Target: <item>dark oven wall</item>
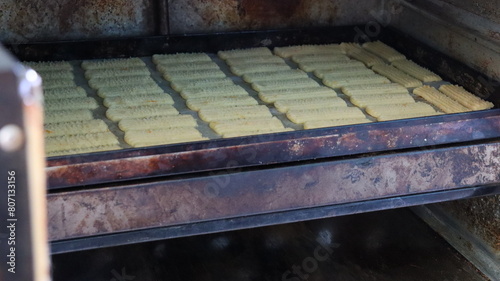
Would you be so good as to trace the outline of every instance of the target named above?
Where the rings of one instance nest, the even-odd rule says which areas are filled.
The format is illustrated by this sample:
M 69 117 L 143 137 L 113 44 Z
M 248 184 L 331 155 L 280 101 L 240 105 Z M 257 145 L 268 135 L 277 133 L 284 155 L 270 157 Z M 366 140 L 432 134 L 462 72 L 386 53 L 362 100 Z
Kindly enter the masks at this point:
M 366 0 L 362 1 L 340 0 L 196 0 L 93 0 L 77 1 L 73 0 L 47 1 L 36 0 L 0 1 L 0 41 L 4 43 L 24 43 L 42 41 L 81 40 L 108 38 L 146 36 L 164 34 L 207 33 L 232 31 L 294 28 L 324 26 L 336 26 L 360 24 L 369 21 L 382 7 L 382 0 Z

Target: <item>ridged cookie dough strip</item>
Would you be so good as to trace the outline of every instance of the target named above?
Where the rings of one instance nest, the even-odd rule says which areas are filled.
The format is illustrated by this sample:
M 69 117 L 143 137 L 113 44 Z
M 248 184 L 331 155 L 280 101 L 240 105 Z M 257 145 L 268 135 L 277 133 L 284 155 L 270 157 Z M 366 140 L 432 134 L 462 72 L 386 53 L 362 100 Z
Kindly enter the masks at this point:
M 109 108 L 110 107 L 120 107 L 139 106 L 155 104 L 169 104 L 171 105 L 175 103 L 172 97 L 165 93 L 158 93 L 156 94 L 146 94 L 127 96 L 120 96 L 108 97 L 104 99 L 104 105 Z
M 418 87 L 422 85 L 421 81 L 417 79 L 412 77 L 398 69 L 392 66 L 384 64 L 380 64 L 379 65 L 375 65 L 372 69 L 376 72 L 387 77 L 388 78 L 392 81 L 396 83 L 398 83 L 405 87 L 409 88 Z
M 346 55 L 339 53 L 334 53 L 330 54 L 300 54 L 292 56 L 291 59 L 294 62 L 298 64 L 301 63 L 324 62 L 332 62 L 345 61 L 349 61 L 350 59 Z
M 440 80 L 442 80 L 440 76 L 439 76 L 433 72 L 417 64 L 412 61 L 406 60 L 398 60 L 391 63 L 396 68 L 424 82 L 442 81 Z
M 130 118 L 141 118 L 159 116 L 174 115 L 178 115 L 179 113 L 173 106 L 169 105 L 151 105 L 147 106 L 127 107 L 114 107 L 110 108 L 106 111 L 106 115 L 110 120 L 115 121 L 119 121 L 123 119 Z
M 439 87 L 439 90 L 447 96 L 455 100 L 466 107 L 473 110 L 483 110 L 493 108 L 494 104 L 490 102 L 484 100 L 480 98 L 469 92 L 462 87 L 457 85 L 443 85 Z
M 203 121 L 210 122 L 222 120 L 237 119 L 253 118 L 260 117 L 273 117 L 270 111 L 265 105 L 256 105 L 252 106 L 230 106 L 222 107 L 215 109 L 202 109 L 198 112 L 199 116 Z
M 279 80 L 267 81 L 263 81 L 252 83 L 252 88 L 257 91 L 264 92 L 274 90 L 284 89 L 303 88 L 319 86 L 317 82 L 312 79 L 308 78 L 299 78 L 297 79 Z
M 375 94 L 361 95 L 351 96 L 350 99 L 351 103 L 361 108 L 364 108 L 370 105 L 403 104 L 412 103 L 416 103 L 412 96 L 408 93 L 404 94 L 395 93 L 389 93 L 387 94 Z
M 380 41 L 375 41 L 373 42 L 368 42 L 363 44 L 363 48 L 364 48 L 373 53 L 383 58 L 387 61 L 392 62 L 398 60 L 402 60 L 406 58 L 405 56 L 397 51 L 393 48 L 385 44 Z
M 207 78 L 187 80 L 175 81 L 171 82 L 171 87 L 175 90 L 179 92 L 180 92 L 185 89 L 193 89 L 207 87 L 219 86 L 223 86 L 234 85 L 234 83 L 230 78 L 226 77 L 221 77 L 223 78 Z
M 397 83 L 391 83 L 387 84 L 383 84 L 363 85 L 354 85 L 342 87 L 341 89 L 344 94 L 348 96 L 366 95 L 373 94 L 391 94 L 389 93 L 395 94 L 399 93 L 404 94 L 409 93 L 408 89 Z
M 258 72 L 245 74 L 242 76 L 243 80 L 249 83 L 254 83 L 264 81 L 269 81 L 285 79 L 291 79 L 306 78 L 309 76 L 304 71 L 297 69 L 290 69 L 288 70 L 284 70 L 265 72 Z
M 231 58 L 245 57 L 254 56 L 272 56 L 272 53 L 268 48 L 264 47 L 257 47 L 259 48 L 239 49 L 224 51 L 220 51 L 217 53 L 220 58 L 225 60 Z
M 45 100 L 59 99 L 72 98 L 78 98 L 85 97 L 87 96 L 86 92 L 83 88 L 79 87 L 68 87 L 64 88 L 60 88 L 48 90 L 44 90 L 43 95 Z
M 261 56 L 239 57 L 226 59 L 226 63 L 230 66 L 235 66 L 248 64 L 275 63 L 282 63 L 284 62 L 283 58 L 276 56 L 272 55 L 274 56 L 264 55 L 266 56 Z
M 433 107 L 426 103 L 422 102 L 418 102 L 416 103 L 409 103 L 384 105 L 370 105 L 365 108 L 366 112 L 373 117 L 377 118 L 383 115 L 395 115 L 395 116 L 407 114 L 432 114 L 437 112 Z
M 215 62 L 209 61 L 211 62 L 189 62 L 173 64 L 161 64 L 157 65 L 157 68 L 159 72 L 163 74 L 168 73 L 173 71 L 173 72 L 185 70 L 210 70 L 219 69 L 219 67 Z
M 369 69 L 361 62 L 356 60 L 352 60 L 341 64 L 332 64 L 329 68 L 325 69 L 318 69 L 313 72 L 315 76 L 321 79 L 327 74 L 343 72 L 354 72 L 361 71 L 367 69 Z
M 344 48 L 345 48 L 346 54 L 350 57 L 360 61 L 364 63 L 366 66 L 371 67 L 378 64 L 384 64 L 384 61 L 379 57 L 365 50 L 360 47 L 356 47 L 355 45 L 346 44 Z
M 93 119 L 95 120 L 77 121 L 66 122 L 46 124 L 44 125 L 45 135 L 48 136 L 57 136 L 78 134 L 87 133 L 107 132 L 108 128 L 105 122 L 102 120 Z
M 61 79 L 70 80 L 74 79 L 74 75 L 72 71 L 64 70 L 53 70 L 55 71 L 50 71 L 38 72 L 38 73 L 44 81 L 47 80 L 54 80 Z
M 68 98 L 62 99 L 55 99 L 47 100 L 44 105 L 44 109 L 47 111 L 58 110 L 83 109 L 95 109 L 99 107 L 99 105 L 95 99 L 90 97 L 77 97 L 69 99 Z
M 283 129 L 285 128 L 280 120 L 275 117 L 271 118 L 267 118 L 245 119 L 229 120 L 213 122 L 210 123 L 210 127 L 219 135 L 223 135 L 227 133 L 236 132 L 252 131 L 261 130 Z
M 248 73 L 263 72 L 269 72 L 281 70 L 287 70 L 292 69 L 284 62 L 282 63 L 273 63 L 253 64 L 249 64 L 234 66 L 230 67 L 231 72 L 235 74 L 236 75 L 241 76 Z
M 279 100 L 284 100 L 305 98 L 316 97 L 337 97 L 336 92 L 329 88 L 320 86 L 318 87 L 301 88 L 291 89 L 285 89 L 262 92 L 258 94 L 260 99 L 267 103 L 273 103 Z
M 128 68 L 120 67 L 122 68 L 99 69 L 93 69 L 85 71 L 85 76 L 87 79 L 98 78 L 116 77 L 129 76 L 150 76 L 150 71 L 145 67 L 132 67 Z
M 96 152 L 109 151 L 118 150 L 122 149 L 122 147 L 118 145 L 111 145 L 107 146 L 101 146 L 85 148 L 74 149 L 70 150 L 66 150 L 50 151 L 51 152 L 46 151 L 46 156 L 49 157 L 61 156 L 79 154 L 91 153 Z
M 103 98 L 118 96 L 129 96 L 145 94 L 153 94 L 164 93 L 163 89 L 158 86 L 155 81 L 151 79 L 150 81 L 140 85 L 126 85 L 122 86 L 100 87 L 97 91 L 98 95 Z
M 84 70 L 99 69 L 113 68 L 128 67 L 144 67 L 147 65 L 139 58 L 130 58 L 126 59 L 117 59 L 99 60 L 95 60 L 83 61 L 81 65 L 81 66 Z
M 44 123 L 47 124 L 64 122 L 75 121 L 86 120 L 90 120 L 94 119 L 93 116 L 92 111 L 87 109 L 80 109 L 76 110 L 68 110 L 46 111 L 44 113 Z
M 337 44 L 328 44 L 324 45 L 302 45 L 283 47 L 275 47 L 274 52 L 275 54 L 284 58 L 288 58 L 295 55 L 304 54 L 342 54 L 343 52 L 342 48 Z
M 356 107 L 339 107 L 335 108 L 324 108 L 318 109 L 296 110 L 289 110 L 286 115 L 288 119 L 297 124 L 301 124 L 310 121 L 332 119 L 337 119 L 360 118 L 366 118 L 362 111 Z
M 378 76 L 375 72 L 370 69 L 366 68 L 365 69 L 353 70 L 337 72 L 326 73 L 323 77 L 323 79 L 329 80 L 338 79 L 349 77 L 361 77 L 377 75 Z
M 319 120 L 313 121 L 308 121 L 304 123 L 304 129 L 311 129 L 329 127 L 342 126 L 347 125 L 360 124 L 373 122 L 371 120 L 365 117 L 366 118 L 360 118 L 338 119 Z
M 185 99 L 188 99 L 204 97 L 223 96 L 237 96 L 248 95 L 248 92 L 243 88 L 237 85 L 228 85 L 226 86 L 215 86 L 203 88 L 186 89 L 181 91 L 180 95 Z
M 237 131 L 225 133 L 222 137 L 224 138 L 228 138 L 245 136 L 258 135 L 264 134 L 277 133 L 284 132 L 295 131 L 291 128 L 286 128 L 282 129 L 272 129 L 266 130 L 246 131 Z
M 225 96 L 221 97 L 205 97 L 188 99 L 186 102 L 187 107 L 194 111 L 198 111 L 205 108 L 215 108 L 223 106 L 235 106 L 254 105 L 258 104 L 257 100 L 252 97 L 248 96 Z
M 199 62 L 203 61 L 208 62 L 212 61 L 210 57 L 205 53 L 179 53 L 175 54 L 156 54 L 152 56 L 152 61 L 156 64 L 173 64 L 182 63 L 195 62 Z
M 323 83 L 328 86 L 335 89 L 352 85 L 375 84 L 391 83 L 390 82 L 390 80 L 389 80 L 385 77 L 377 75 L 373 74 L 375 75 L 354 76 L 350 77 L 344 77 L 337 79 L 323 79 Z
M 206 92 L 202 92 L 190 94 L 181 94 L 182 97 L 187 100 L 206 97 L 220 97 L 243 96 L 248 96 L 249 94 L 242 88 L 240 88 L 240 90 L 230 92 L 228 91 L 223 91 L 217 92 L 219 91 Z
M 196 127 L 197 123 L 195 119 L 190 115 L 175 115 L 173 116 L 160 116 L 156 117 L 136 118 L 127 118 L 120 120 L 118 124 L 119 128 L 123 131 L 135 130 L 148 129 L 162 129 L 184 127 Z
M 185 80 L 214 78 L 224 78 L 226 77 L 225 73 L 218 69 L 211 69 L 207 70 L 189 70 L 171 71 L 167 73 L 166 73 L 162 76 L 167 80 L 172 82 L 176 82 L 180 80 Z
M 109 87 L 120 86 L 131 85 L 129 86 L 138 85 L 151 85 L 152 81 L 154 84 L 154 80 L 149 76 L 126 76 L 124 77 L 120 77 L 98 78 L 93 78 L 88 81 L 91 88 L 95 89 L 99 89 L 103 87 Z
M 65 61 L 52 61 L 50 62 L 24 62 L 24 64 L 38 72 L 53 71 L 58 71 L 62 70 L 67 71 L 72 71 L 73 69 L 72 65 L 69 62 Z
M 332 61 L 308 62 L 300 63 L 298 64 L 299 68 L 307 72 L 312 72 L 316 70 L 329 70 L 336 65 L 351 64 L 350 60 L 339 60 L 337 61 Z
M 199 131 L 195 128 L 173 128 L 171 129 L 156 129 L 134 130 L 127 131 L 124 136 L 125 142 L 134 147 L 140 147 L 158 145 L 175 143 L 188 142 L 200 140 L 204 139 Z
M 426 85 L 415 89 L 413 91 L 414 94 L 421 97 L 430 103 L 434 105 L 444 112 L 447 113 L 457 113 L 471 111 L 469 109 L 458 102 L 450 98 L 436 89 L 432 87 Z
M 62 88 L 75 87 L 77 86 L 73 79 L 62 79 L 60 80 L 51 80 L 43 81 L 42 79 L 42 86 L 44 90 L 48 90 Z
M 290 110 L 297 109 L 309 109 L 331 107 L 338 107 L 347 106 L 346 102 L 342 98 L 334 96 L 329 97 L 321 97 L 303 98 L 297 99 L 279 100 L 274 103 L 274 107 L 280 112 L 285 113 Z
M 417 113 L 405 113 L 398 115 L 388 114 L 384 114 L 377 118 L 378 121 L 385 121 L 396 120 L 412 118 L 423 117 L 439 115 L 440 115 L 444 114 L 440 112 L 428 113 L 423 113 L 419 112 Z
M 63 136 L 47 137 L 45 139 L 45 147 L 47 152 L 77 149 L 81 149 L 93 147 L 106 146 L 119 145 L 118 138 L 110 132 L 98 132 L 100 133 L 95 133 L 72 135 Z

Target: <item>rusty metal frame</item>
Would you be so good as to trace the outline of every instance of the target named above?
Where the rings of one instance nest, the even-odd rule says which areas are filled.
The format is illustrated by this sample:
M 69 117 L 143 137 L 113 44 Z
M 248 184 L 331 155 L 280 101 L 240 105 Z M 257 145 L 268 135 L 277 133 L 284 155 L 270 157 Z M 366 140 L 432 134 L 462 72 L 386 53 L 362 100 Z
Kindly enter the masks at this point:
M 0 280 L 49 280 L 49 260 L 47 236 L 45 195 L 46 191 L 45 184 L 42 121 L 43 117 L 41 101 L 41 80 L 34 71 L 28 71 L 20 63 L 15 61 L 0 44 L 0 171 L 1 175 L 0 184 L 0 229 L 2 264 L 0 272 Z
M 483 186 L 442 191 L 405 196 L 401 196 L 357 202 L 325 206 L 265 214 L 239 217 L 229 219 L 201 222 L 139 230 L 88 237 L 64 240 L 58 240 L 51 243 L 51 254 L 59 254 L 108 247 L 169 239 L 190 236 L 245 229 L 272 225 L 289 223 L 369 212 L 429 204 L 440 202 L 500 194 L 500 186 Z
M 392 153 L 332 161 L 326 161 L 271 168 L 230 171 L 195 177 L 180 178 L 153 182 L 56 193 L 48 195 L 50 224 L 49 231 L 51 240 L 56 241 L 153 228 L 235 218 L 268 213 L 289 211 L 326 206 L 463 188 L 473 186 L 500 185 L 500 166 L 496 164 L 500 155 L 500 144 L 498 140 L 491 142 L 401 153 Z

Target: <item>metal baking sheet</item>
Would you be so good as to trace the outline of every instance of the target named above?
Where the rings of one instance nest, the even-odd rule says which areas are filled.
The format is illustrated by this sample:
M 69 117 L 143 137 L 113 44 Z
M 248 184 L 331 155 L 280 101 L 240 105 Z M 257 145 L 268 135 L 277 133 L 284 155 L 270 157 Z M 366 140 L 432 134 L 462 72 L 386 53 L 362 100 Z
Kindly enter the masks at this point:
M 499 88 L 487 83 L 483 75 L 394 30 L 385 30 L 378 38 L 397 49 L 418 63 L 435 71 L 448 81 L 461 84 L 473 92 L 494 102 L 498 108 L 484 111 L 337 127 L 226 139 L 218 139 L 203 121 L 199 124 L 205 135 L 215 139 L 200 142 L 168 145 L 136 149 L 132 148 L 115 151 L 48 158 L 47 169 L 49 189 L 74 188 L 79 186 L 158 177 L 170 176 L 274 164 L 283 164 L 316 159 L 322 159 L 413 148 L 427 149 L 442 145 L 498 138 L 500 134 Z M 313 43 L 330 43 L 352 41 L 356 34 L 355 27 L 336 28 L 292 31 L 274 31 L 168 37 L 159 37 L 123 40 L 72 42 L 16 46 L 18 56 L 27 60 L 109 58 L 135 55 L 142 56 L 152 71 L 154 79 L 168 92 L 176 98 L 176 105 L 183 112 L 196 113 L 187 110 L 183 101 L 158 74 L 148 56 L 157 53 L 174 53 L 180 51 L 205 51 L 215 54 L 216 50 L 262 46 L 269 47 Z M 281 115 L 280 119 L 288 126 L 298 128 Z M 62 53 L 49 52 L 49 46 Z M 93 44 L 90 51 L 83 46 Z M 75 61 L 77 72 L 82 71 Z M 242 83 L 240 78 L 234 78 L 236 82 Z M 117 135 L 124 133 L 115 129 Z M 249 89 L 252 95 L 257 94 Z

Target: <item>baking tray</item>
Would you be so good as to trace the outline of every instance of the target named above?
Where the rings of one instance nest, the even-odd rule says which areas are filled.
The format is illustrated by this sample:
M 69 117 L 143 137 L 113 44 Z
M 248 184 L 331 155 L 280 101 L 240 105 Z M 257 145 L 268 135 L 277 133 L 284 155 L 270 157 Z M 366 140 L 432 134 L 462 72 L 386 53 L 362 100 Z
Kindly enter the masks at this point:
M 156 177 L 164 177 L 279 164 L 359 155 L 409 149 L 431 149 L 436 146 L 483 140 L 490 140 L 500 137 L 500 89 L 497 82 L 451 58 L 434 50 L 394 29 L 384 29 L 378 36 L 370 39 L 385 42 L 418 63 L 435 71 L 445 80 L 462 85 L 474 93 L 495 103 L 495 108 L 483 111 L 364 124 L 227 139 L 214 139 L 207 141 L 104 152 L 47 158 L 48 189 L 53 190 L 134 180 Z M 356 38 L 356 26 L 302 30 L 267 31 L 154 37 L 75 42 L 37 43 L 9 47 L 20 59 L 33 61 L 44 60 L 73 60 L 137 56 L 150 56 L 157 53 L 194 52 L 202 51 L 214 53 L 218 50 L 264 46 L 269 47 L 304 44 L 351 42 Z M 159 77 L 155 78 L 167 91 L 168 83 Z M 155 66 L 145 57 L 151 70 Z M 200 124 L 201 129 L 207 124 Z

